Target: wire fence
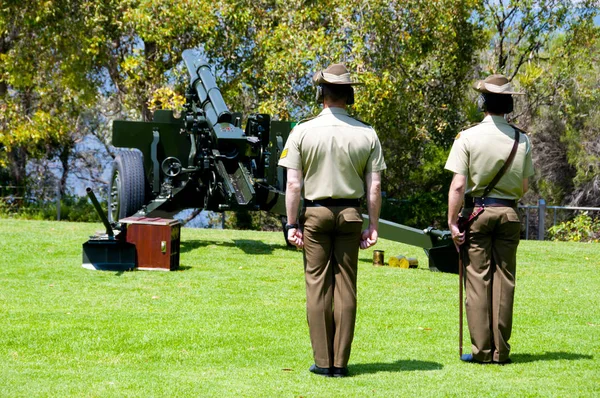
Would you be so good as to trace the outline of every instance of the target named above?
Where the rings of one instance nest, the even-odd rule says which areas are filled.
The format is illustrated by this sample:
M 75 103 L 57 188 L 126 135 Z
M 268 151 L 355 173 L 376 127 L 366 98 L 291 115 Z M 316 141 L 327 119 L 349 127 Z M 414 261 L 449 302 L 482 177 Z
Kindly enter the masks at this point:
M 545 199 L 539 199 L 537 205 L 517 205 L 522 213 L 524 227 L 524 238 L 528 240 L 532 239 L 543 240 L 545 239 L 548 228 L 571 218 L 573 212 L 592 212 L 600 216 L 600 207 L 551 206 L 546 205 Z M 0 186 L 0 201 L 11 208 L 16 209 L 23 205 L 26 191 L 25 186 L 5 185 L 7 186 Z M 56 204 L 57 202 L 57 220 L 61 219 L 60 194 L 57 193 Z M 224 227 L 225 219 L 224 212 L 221 221 L 223 229 Z
M 32 199 L 30 195 L 26 197 L 26 187 L 24 186 L 4 185 L 6 186 L 0 186 L 0 202 L 6 206 L 11 212 L 17 212 L 25 205 L 26 199 L 30 203 Z M 56 219 L 60 222 L 61 212 L 61 196 L 59 187 L 57 187 L 57 192 L 55 201 L 56 205 Z
M 579 212 L 583 211 L 592 212 L 599 212 L 596 214 L 600 215 L 600 207 L 586 207 L 564 206 L 547 206 L 545 199 L 539 199 L 538 205 L 517 205 L 524 212 L 525 237 L 526 240 L 532 239 L 543 240 L 545 239 L 548 226 L 550 221 L 553 226 L 566 220 L 571 217 L 572 212 Z
M 20 207 L 23 203 L 25 198 L 25 187 L 23 186 L 5 185 L 7 186 L 0 186 L 0 200 L 6 205 L 12 208 L 16 208 Z

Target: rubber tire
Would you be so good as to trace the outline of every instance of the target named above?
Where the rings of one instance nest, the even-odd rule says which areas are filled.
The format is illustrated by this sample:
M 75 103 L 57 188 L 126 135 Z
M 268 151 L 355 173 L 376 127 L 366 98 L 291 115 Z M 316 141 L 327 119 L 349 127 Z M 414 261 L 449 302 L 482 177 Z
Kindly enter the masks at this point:
M 143 163 L 143 156 L 141 152 L 132 150 L 126 150 L 119 153 L 114 160 L 111 175 L 111 183 L 108 197 L 109 221 L 112 223 L 117 222 L 121 219 L 132 215 L 142 208 L 145 203 L 145 179 Z

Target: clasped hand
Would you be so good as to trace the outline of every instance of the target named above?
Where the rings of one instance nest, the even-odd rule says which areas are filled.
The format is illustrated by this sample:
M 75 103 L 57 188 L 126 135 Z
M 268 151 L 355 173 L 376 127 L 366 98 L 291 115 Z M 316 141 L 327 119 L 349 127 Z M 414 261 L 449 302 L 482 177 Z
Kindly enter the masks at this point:
M 453 241 L 458 253 L 460 245 L 462 245 L 465 241 L 465 233 L 460 231 L 458 227 L 458 224 L 454 223 L 456 224 L 450 224 L 449 226 L 451 233 Z
M 302 249 L 304 245 L 303 238 L 303 234 L 301 230 L 297 228 L 293 228 L 288 230 L 287 237 L 288 241 L 299 249 Z
M 373 246 L 377 243 L 378 238 L 378 234 L 377 230 L 370 228 L 365 230 L 364 230 L 361 235 L 360 245 L 360 249 L 366 249 Z
M 371 229 L 367 229 L 362 232 L 361 236 L 360 245 L 360 249 L 366 249 L 376 244 L 378 239 L 378 234 L 377 230 Z M 288 231 L 287 237 L 288 241 L 299 249 L 302 249 L 304 245 L 303 238 L 303 232 L 299 229 L 293 228 Z

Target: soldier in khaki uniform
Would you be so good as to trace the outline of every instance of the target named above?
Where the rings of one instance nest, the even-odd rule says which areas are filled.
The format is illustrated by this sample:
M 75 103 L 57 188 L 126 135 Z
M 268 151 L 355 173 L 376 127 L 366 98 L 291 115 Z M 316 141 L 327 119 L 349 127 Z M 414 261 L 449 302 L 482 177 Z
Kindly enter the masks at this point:
M 286 207 L 288 222 L 286 226 L 289 241 L 299 248 L 304 248 L 304 262 L 307 304 L 307 317 L 315 363 L 308 369 L 313 373 L 325 376 L 343 377 L 349 373 L 347 368 L 354 332 L 356 312 L 356 284 L 359 246 L 364 249 L 376 244 L 381 199 L 380 172 L 386 168 L 379 139 L 374 129 L 349 115 L 345 108 L 354 102 L 353 83 L 345 65 L 335 64 L 315 74 L 313 79 L 317 89 L 317 101 L 322 102 L 324 108 L 318 116 L 297 125 L 290 134 L 278 164 L 287 168 Z M 359 209 L 359 200 L 366 194 L 369 217 L 369 228 L 361 233 L 363 221 Z M 304 196 L 304 208 L 298 220 L 301 196 Z
M 528 189 L 528 178 L 534 174 L 530 143 L 526 134 L 520 134 L 516 153 L 512 162 L 486 198 L 481 197 L 483 192 L 509 157 L 515 140 L 515 128 L 506 121 L 504 116 L 513 111 L 513 94 L 522 94 L 511 91 L 511 85 L 507 78 L 501 75 L 492 75 L 476 83 L 475 89 L 481 92 L 478 103 L 485 113 L 485 118 L 481 123 L 458 134 L 446 163 L 445 168 L 455 173 L 450 187 L 449 196 L 448 224 L 456 246 L 465 245 L 462 255 L 466 273 L 466 312 L 472 345 L 472 353 L 463 355 L 461 359 L 467 362 L 504 364 L 509 362 L 510 345 L 508 341 L 511 336 L 516 264 L 516 255 L 521 229 L 516 203 Z M 485 207 L 464 233 L 458 230 L 457 220 L 464 199 L 463 216 L 468 216 L 481 207 Z

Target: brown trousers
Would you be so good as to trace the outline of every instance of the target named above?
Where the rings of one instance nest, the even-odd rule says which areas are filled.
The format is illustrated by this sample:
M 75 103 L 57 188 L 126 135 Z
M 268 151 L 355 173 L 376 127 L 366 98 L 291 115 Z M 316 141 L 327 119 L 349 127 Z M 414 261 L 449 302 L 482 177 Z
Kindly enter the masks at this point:
M 357 301 L 356 288 L 358 255 L 362 224 L 362 218 L 357 208 L 349 207 L 307 207 L 304 212 L 302 219 L 304 226 L 304 259 L 307 305 L 307 317 L 315 364 L 321 368 L 338 367 L 346 367 L 349 359 L 354 333 Z
M 475 359 L 484 362 L 502 362 L 508 359 L 510 351 L 509 339 L 511 334 L 512 326 L 516 265 L 516 255 L 520 234 L 520 220 L 516 208 L 504 207 L 486 207 L 471 225 L 467 239 L 468 256 L 465 256 L 466 278 L 466 312 L 472 346 L 472 353 Z M 473 209 L 465 209 L 464 212 L 470 213 Z

